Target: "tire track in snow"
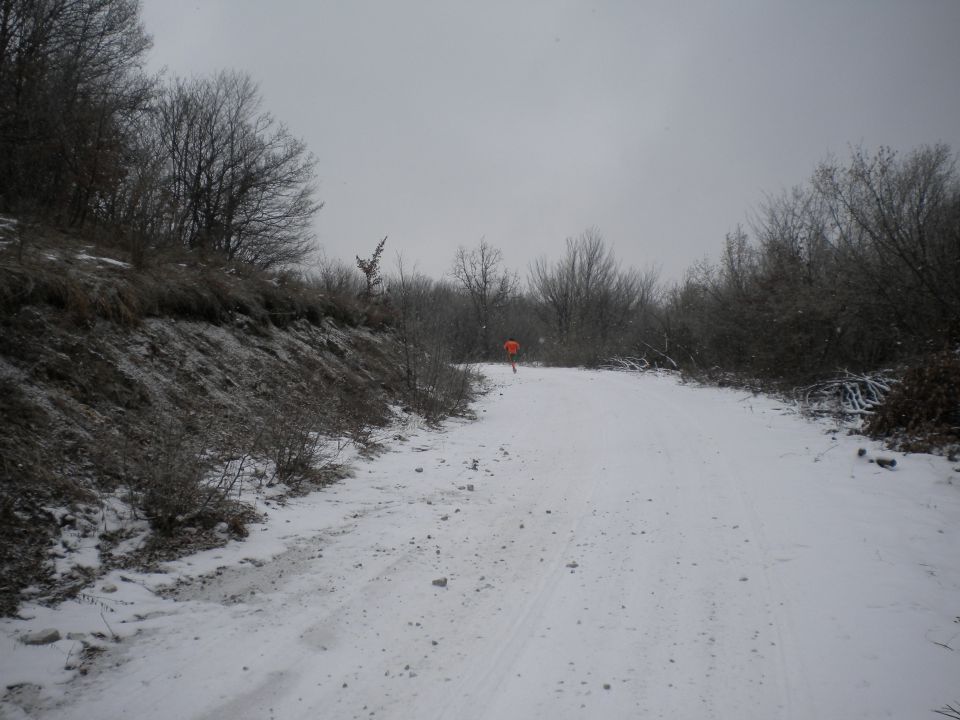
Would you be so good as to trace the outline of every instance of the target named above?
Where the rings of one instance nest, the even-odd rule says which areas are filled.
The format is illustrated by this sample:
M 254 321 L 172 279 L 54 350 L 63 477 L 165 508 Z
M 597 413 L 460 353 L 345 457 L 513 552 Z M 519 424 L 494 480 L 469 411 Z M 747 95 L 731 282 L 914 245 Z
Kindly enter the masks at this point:
M 446 698 L 435 717 L 439 720 L 496 717 L 488 714 L 490 702 L 496 697 L 519 657 L 532 639 L 545 607 L 554 599 L 559 585 L 569 573 L 566 565 L 575 554 L 572 549 L 586 517 L 578 512 L 558 530 L 549 529 L 555 524 L 538 524 L 536 518 L 544 514 L 569 515 L 572 509 L 590 504 L 595 488 L 590 482 L 570 482 L 570 478 L 587 478 L 593 474 L 589 465 L 595 459 L 578 448 L 554 446 L 555 440 L 565 436 L 565 417 L 549 400 L 545 400 L 541 390 L 529 403 L 517 398 L 516 403 L 528 407 L 524 427 L 506 443 L 514 448 L 514 460 L 524 467 L 524 474 L 515 476 L 517 481 L 524 482 L 530 473 L 538 477 L 533 492 L 523 499 L 513 515 L 504 520 L 493 535 L 506 544 L 503 548 L 521 548 L 526 545 L 525 557 L 510 561 L 520 569 L 514 572 L 514 579 L 535 587 L 520 604 L 510 608 L 507 616 L 489 617 L 494 629 L 484 639 L 490 652 L 479 654 L 460 672 L 460 680 L 443 694 Z M 564 457 L 567 486 L 556 485 L 557 479 L 549 477 L 557 457 Z M 603 409 L 592 405 L 591 421 Z M 514 388 L 523 387 L 523 380 L 513 383 Z M 594 422 L 586 422 L 586 427 L 596 427 Z M 563 500 L 562 508 L 556 501 Z
M 764 621 L 744 615 L 737 621 L 737 625 L 763 625 L 768 655 L 774 655 L 772 673 L 776 693 L 769 698 L 776 701 L 776 717 L 796 718 L 800 720 L 820 716 L 813 702 L 806 670 L 797 653 L 787 653 L 797 632 L 790 616 L 786 590 L 770 569 L 778 562 L 772 556 L 764 528 L 765 524 L 744 482 L 735 458 L 749 456 L 751 448 L 740 444 L 744 438 L 727 437 L 721 442 L 715 437 L 723 428 L 708 428 L 702 416 L 696 416 L 670 401 L 676 399 L 676 387 L 664 396 L 656 384 L 647 384 L 644 392 L 653 397 L 677 419 L 672 425 L 688 427 L 688 443 L 698 448 L 697 457 L 714 468 L 704 478 L 712 483 L 720 483 L 726 490 L 709 489 L 717 497 L 732 501 L 735 514 L 742 516 L 738 530 L 747 526 L 742 548 L 743 566 L 749 575 L 750 588 L 759 587 L 756 606 Z
M 765 654 L 772 654 L 760 643 L 776 624 L 771 618 L 771 591 L 762 576 L 763 562 L 755 556 L 743 529 L 746 514 L 734 473 L 714 456 L 717 449 L 699 423 L 650 393 L 637 394 L 644 414 L 628 418 L 608 417 L 606 402 L 625 393 L 622 376 L 592 376 L 594 389 L 602 399 L 584 422 L 597 428 L 585 449 L 596 465 L 609 457 L 611 467 L 592 473 L 592 513 L 583 513 L 567 546 L 585 539 L 578 575 L 586 580 L 572 589 L 558 584 L 563 575 L 552 575 L 535 601 L 514 616 L 509 642 L 495 654 L 491 666 L 475 684 L 460 688 L 471 701 L 456 711 L 467 717 L 577 716 L 590 706 L 609 710 L 723 717 L 732 711 L 780 717 L 785 707 L 783 671 L 778 669 L 767 678 Z M 561 688 L 563 701 L 544 702 L 543 697 L 552 697 L 550 687 L 531 687 L 523 676 L 551 661 L 551 654 L 570 652 L 563 639 L 556 645 L 539 642 L 538 634 L 559 624 L 578 624 L 567 634 L 579 635 L 577 659 L 567 664 L 580 667 L 579 686 Z M 617 701 L 611 704 L 599 689 L 598 673 L 618 676 Z M 600 576 L 589 569 L 606 565 L 611 555 L 621 557 L 620 572 Z M 688 536 L 703 537 L 705 528 L 690 528 L 691 524 L 707 524 L 711 547 L 694 545 Z M 627 507 L 636 500 L 647 529 L 638 535 L 637 517 Z M 619 599 L 607 606 L 605 617 L 598 618 L 597 597 Z M 630 446 L 623 429 L 632 425 L 634 434 L 647 440 Z M 643 468 L 641 483 L 630 471 Z M 584 619 L 592 630 L 582 633 Z M 754 579 L 741 580 L 748 571 Z

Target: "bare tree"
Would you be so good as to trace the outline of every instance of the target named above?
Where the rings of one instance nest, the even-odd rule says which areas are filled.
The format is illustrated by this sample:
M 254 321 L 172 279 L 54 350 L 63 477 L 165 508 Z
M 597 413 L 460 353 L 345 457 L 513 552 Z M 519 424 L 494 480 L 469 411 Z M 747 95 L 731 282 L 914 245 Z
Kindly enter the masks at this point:
M 838 240 L 849 254 L 855 256 L 860 266 L 858 272 L 870 280 L 871 289 L 881 296 L 892 313 L 901 309 L 899 321 L 910 333 L 923 335 L 930 331 L 949 332 L 960 313 L 960 187 L 956 171 L 956 159 L 947 145 L 918 148 L 902 159 L 889 148 L 882 148 L 872 156 L 861 149 L 854 150 L 847 168 L 827 161 L 818 168 L 813 183 L 830 210 Z
M 884 147 L 874 154 L 855 149 L 846 165 L 830 159 L 819 166 L 810 185 L 765 200 L 752 223 L 753 242 L 739 226 L 727 239 L 719 263 L 698 265 L 670 297 L 660 316 L 669 342 L 686 346 L 699 366 L 712 366 L 766 378 L 804 382 L 841 369 L 865 372 L 955 343 L 960 336 L 960 191 L 954 156 L 946 146 L 923 147 L 902 157 Z
M 389 296 L 396 315 L 395 325 L 402 353 L 401 362 L 404 372 L 408 394 L 412 408 L 430 420 L 463 410 L 470 393 L 470 369 L 452 365 L 449 326 L 452 288 L 436 282 L 414 270 L 408 271 L 399 255 L 397 261 L 397 274 L 389 280 Z
M 627 344 L 628 329 L 640 311 L 649 307 L 656 297 L 657 272 L 652 268 L 644 274 L 634 269 L 623 269 L 596 229 L 590 228 L 576 238 L 568 238 L 565 256 L 552 266 L 543 257 L 532 264 L 529 277 L 529 288 L 543 318 L 551 327 L 555 343 L 564 348 L 567 360 L 593 363 L 601 360 L 618 345 Z
M 176 80 L 165 90 L 152 117 L 165 172 L 163 183 L 166 199 L 164 235 L 168 241 L 188 248 L 213 250 L 233 259 L 263 268 L 285 266 L 301 261 L 314 249 L 309 224 L 322 205 L 313 200 L 316 161 L 302 141 L 291 136 L 287 129 L 261 108 L 259 90 L 247 74 L 224 71 L 210 79 Z
M 6 0 L 0 4 L 0 202 L 12 208 L 19 198 L 30 198 L 44 213 L 81 226 L 90 214 L 99 212 L 101 197 L 110 195 L 129 167 L 127 153 L 134 124 L 152 96 L 153 82 L 141 72 L 151 41 L 140 23 L 140 3 L 136 0 Z
M 479 245 L 470 251 L 460 246 L 456 253 L 451 274 L 470 299 L 476 323 L 477 353 L 482 357 L 489 358 L 493 351 L 491 340 L 492 326 L 493 322 L 499 319 L 511 298 L 516 294 L 518 286 L 517 275 L 503 268 L 502 252 L 482 239 Z
M 313 284 L 322 292 L 331 296 L 346 298 L 354 298 L 362 295 L 364 288 L 364 281 L 357 277 L 356 267 L 342 260 L 325 258 L 319 265 L 316 271 L 312 275 Z

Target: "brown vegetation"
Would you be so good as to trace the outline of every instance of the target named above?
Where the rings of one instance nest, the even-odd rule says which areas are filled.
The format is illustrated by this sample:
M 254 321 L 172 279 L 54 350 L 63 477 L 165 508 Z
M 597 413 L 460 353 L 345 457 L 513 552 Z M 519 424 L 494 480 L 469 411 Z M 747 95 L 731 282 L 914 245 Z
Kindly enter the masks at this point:
M 932 448 L 960 446 L 960 356 L 951 351 L 930 356 L 921 364 L 907 370 L 898 384 L 894 385 L 882 404 L 868 419 L 865 425 L 867 432 L 876 437 L 890 437 L 904 450 L 927 451 Z
M 30 241 L 20 259 L 16 248 L 0 239 L 0 540 L 0 612 L 14 612 L 24 587 L 34 586 L 34 597 L 57 598 L 88 583 L 90 574 L 79 567 L 63 578 L 51 574 L 62 523 L 98 539 L 103 566 L 170 557 L 188 539 L 192 548 L 223 541 L 215 527 L 240 536 L 252 515 L 244 494 L 253 486 L 282 482 L 289 490 L 313 488 L 341 475 L 337 450 L 348 442 L 368 449 L 374 442 L 373 430 L 391 420 L 390 405 L 411 407 L 434 419 L 464 409 L 469 398 L 468 374 L 451 368 L 442 373 L 462 380 L 455 397 L 438 384 L 408 384 L 400 366 L 401 344 L 385 323 L 394 317 L 387 306 L 372 308 L 349 291 L 323 292 L 322 283 L 179 255 L 138 270 L 126 263 L 130 256 L 62 234 L 44 231 Z M 97 526 L 97 511 L 115 497 L 155 530 L 138 559 L 111 553 L 130 534 Z M 415 348 L 434 367 L 429 348 Z

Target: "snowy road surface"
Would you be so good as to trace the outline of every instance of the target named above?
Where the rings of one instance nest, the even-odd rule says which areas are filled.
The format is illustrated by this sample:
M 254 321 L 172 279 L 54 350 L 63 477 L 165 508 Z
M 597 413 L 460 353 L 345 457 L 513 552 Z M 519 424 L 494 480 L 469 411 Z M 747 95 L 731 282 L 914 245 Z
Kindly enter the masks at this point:
M 32 607 L 33 621 L 3 626 L 9 632 L 53 626 L 70 633 L 109 626 L 124 638 L 96 661 L 87 675 L 57 686 L 70 640 L 38 650 L 5 640 L 4 682 L 47 680 L 35 703 L 4 704 L 8 717 L 91 718 L 326 718 L 500 720 L 540 718 L 922 718 L 960 697 L 960 476 L 940 457 L 907 455 L 892 473 L 856 456 L 857 447 L 877 447 L 797 417 L 772 400 L 737 392 L 681 386 L 674 378 L 572 370 L 486 367 L 494 388 L 477 406 L 478 422 L 452 422 L 441 432 L 416 431 L 379 458 L 357 466 L 356 477 L 278 510 L 245 541 L 171 565 L 172 574 L 189 580 L 175 600 L 148 591 L 167 577 L 113 575 L 120 592 L 52 611 Z

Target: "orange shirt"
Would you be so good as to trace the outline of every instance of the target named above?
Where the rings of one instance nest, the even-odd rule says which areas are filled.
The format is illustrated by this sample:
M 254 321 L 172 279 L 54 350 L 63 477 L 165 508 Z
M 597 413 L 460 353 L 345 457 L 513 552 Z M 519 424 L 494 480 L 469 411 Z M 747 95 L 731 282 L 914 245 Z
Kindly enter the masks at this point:
M 513 355 L 517 353 L 520 346 L 518 342 L 514 340 L 507 340 L 504 344 L 504 348 L 509 355 Z

